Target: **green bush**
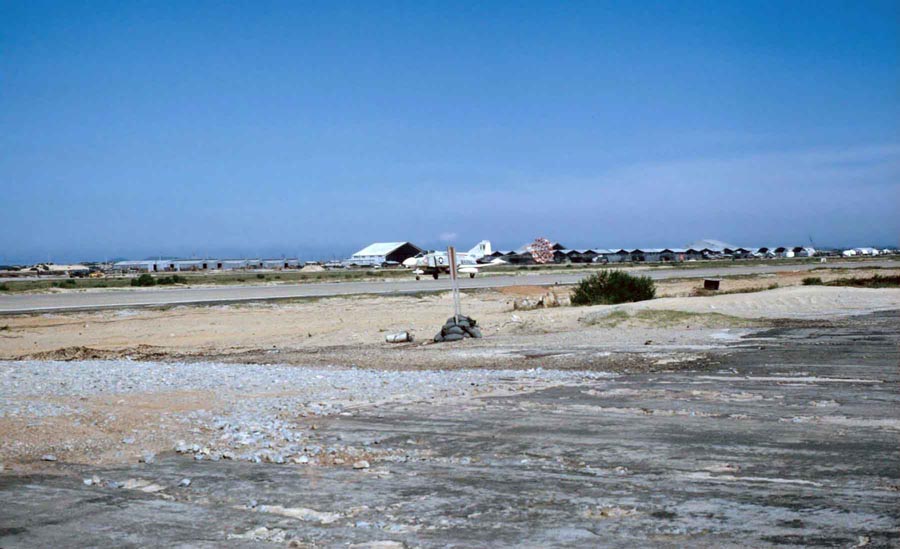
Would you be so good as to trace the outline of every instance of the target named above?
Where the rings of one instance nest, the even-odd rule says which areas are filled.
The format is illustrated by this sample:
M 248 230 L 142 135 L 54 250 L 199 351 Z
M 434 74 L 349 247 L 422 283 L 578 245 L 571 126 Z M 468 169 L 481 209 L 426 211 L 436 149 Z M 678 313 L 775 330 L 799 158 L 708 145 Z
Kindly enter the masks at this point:
M 4 283 L 0 283 L 0 291 L 10 291 L 10 288 L 8 284 Z
M 158 283 L 155 278 L 149 274 L 145 273 L 131 280 L 131 286 L 140 287 L 150 286 L 154 286 Z
M 819 277 L 807 277 L 802 280 L 803 285 L 822 285 L 823 283 L 822 279 Z
M 655 285 L 651 278 L 644 276 L 637 277 L 618 270 L 604 270 L 581 280 L 573 292 L 571 302 L 574 305 L 615 304 L 653 299 L 655 295 Z
M 171 276 L 162 277 L 156 280 L 156 284 L 164 285 L 185 284 L 188 280 L 184 277 L 176 274 Z
M 256 275 L 257 280 L 258 279 L 265 279 L 267 275 L 260 273 Z

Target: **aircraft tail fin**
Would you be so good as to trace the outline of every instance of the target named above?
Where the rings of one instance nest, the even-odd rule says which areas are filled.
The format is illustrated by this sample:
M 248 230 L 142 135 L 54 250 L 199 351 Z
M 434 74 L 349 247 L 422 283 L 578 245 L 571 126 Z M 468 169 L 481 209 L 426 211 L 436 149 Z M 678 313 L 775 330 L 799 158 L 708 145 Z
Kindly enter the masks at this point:
M 484 257 L 493 253 L 492 251 L 491 242 L 487 240 L 483 240 L 474 247 L 467 252 L 470 257 L 477 259 Z

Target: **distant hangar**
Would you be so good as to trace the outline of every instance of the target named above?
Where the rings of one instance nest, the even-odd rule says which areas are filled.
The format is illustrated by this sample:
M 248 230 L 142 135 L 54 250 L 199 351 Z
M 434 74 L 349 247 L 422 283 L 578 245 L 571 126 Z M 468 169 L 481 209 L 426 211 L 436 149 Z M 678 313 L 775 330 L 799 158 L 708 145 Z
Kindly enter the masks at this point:
M 358 266 L 380 266 L 388 264 L 401 264 L 405 260 L 418 254 L 424 250 L 409 242 L 380 242 L 371 244 L 353 254 L 347 262 L 349 265 Z

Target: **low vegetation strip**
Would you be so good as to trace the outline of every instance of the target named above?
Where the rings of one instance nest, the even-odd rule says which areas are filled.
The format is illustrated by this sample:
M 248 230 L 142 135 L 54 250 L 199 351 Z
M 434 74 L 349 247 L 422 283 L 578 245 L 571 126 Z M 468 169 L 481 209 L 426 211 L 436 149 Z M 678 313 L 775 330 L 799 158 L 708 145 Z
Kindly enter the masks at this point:
M 877 274 L 871 277 L 859 277 L 843 278 L 826 282 L 823 282 L 820 277 L 809 277 L 803 279 L 803 285 L 821 285 L 841 287 L 882 288 L 895 288 L 900 287 L 900 275 L 879 275 Z
M 265 284 L 359 281 L 410 277 L 410 272 L 404 269 L 400 270 L 382 269 L 384 270 L 338 270 L 322 272 L 280 271 L 269 271 L 262 273 L 255 273 L 251 271 L 239 271 L 215 273 L 189 272 L 160 276 L 162 273 L 155 275 L 145 274 L 156 279 L 158 284 L 167 284 L 160 279 L 180 277 L 182 281 L 169 283 L 173 284 L 198 285 Z M 70 289 L 120 288 L 136 285 L 132 281 L 140 277 L 130 276 L 109 276 L 101 278 L 72 278 L 59 280 L 43 279 L 6 280 L 0 284 L 0 293 L 21 293 L 47 291 L 55 288 Z

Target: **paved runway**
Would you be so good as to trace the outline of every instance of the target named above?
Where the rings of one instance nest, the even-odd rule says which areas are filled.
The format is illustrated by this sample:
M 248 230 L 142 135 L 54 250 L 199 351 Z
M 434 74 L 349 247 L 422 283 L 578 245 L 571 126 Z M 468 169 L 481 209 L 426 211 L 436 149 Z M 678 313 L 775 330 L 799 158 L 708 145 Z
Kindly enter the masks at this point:
M 450 288 L 449 279 L 415 281 L 411 274 L 409 280 L 286 284 L 266 286 L 258 285 L 194 287 L 157 289 L 116 289 L 45 294 L 0 295 L 0 314 L 141 307 L 187 304 L 213 304 L 361 294 L 395 294 L 444 291 Z M 783 265 L 738 265 L 730 267 L 643 270 L 636 273 L 656 279 L 685 278 L 708 278 L 746 274 L 759 274 L 786 271 L 806 271 L 821 267 L 868 268 L 878 266 L 884 268 L 900 268 L 900 261 L 892 260 L 819 264 Z M 497 288 L 518 285 L 562 285 L 577 283 L 586 273 L 556 273 L 480 276 L 473 279 L 460 279 L 461 289 Z

